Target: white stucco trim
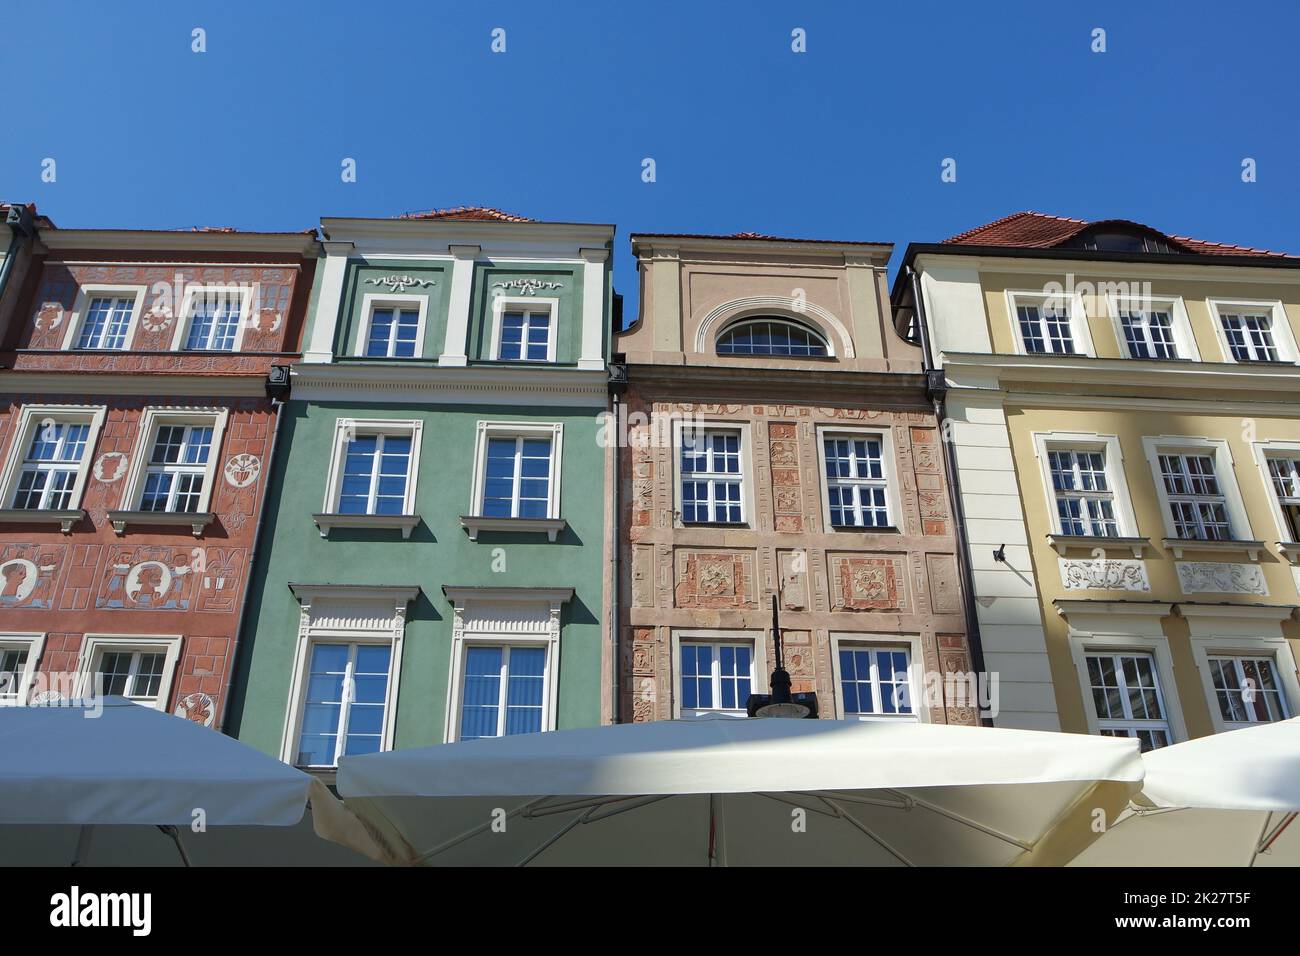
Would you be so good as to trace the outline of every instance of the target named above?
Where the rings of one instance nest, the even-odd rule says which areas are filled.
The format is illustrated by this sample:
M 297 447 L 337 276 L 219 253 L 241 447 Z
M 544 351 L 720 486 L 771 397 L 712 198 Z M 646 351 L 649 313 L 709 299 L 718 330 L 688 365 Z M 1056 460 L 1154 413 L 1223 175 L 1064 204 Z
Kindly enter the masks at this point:
M 353 352 L 356 357 L 366 357 L 366 351 L 374 310 L 390 307 L 396 311 L 409 311 L 412 305 L 418 310 L 418 323 L 413 358 L 423 358 L 424 351 L 429 301 L 429 296 L 413 294 L 376 292 L 363 294 L 359 325 Z M 373 357 L 394 357 L 386 355 Z
M 1051 431 L 1031 433 L 1049 515 L 1054 533 L 1063 534 L 1049 467 L 1048 452 L 1054 450 L 1072 450 L 1103 451 L 1105 458 L 1105 471 L 1114 502 L 1119 534 L 1123 537 L 1134 537 L 1140 534 L 1125 475 L 1122 450 L 1118 436 L 1079 432 Z
M 1263 299 L 1213 297 L 1206 300 L 1217 340 L 1222 353 L 1222 361 L 1226 363 L 1248 365 L 1254 364 L 1249 362 L 1238 362 L 1231 351 L 1221 317 L 1224 312 L 1231 312 L 1234 308 L 1251 312 L 1267 312 L 1271 314 L 1275 345 L 1281 362 L 1300 362 L 1300 351 L 1283 303 L 1276 299 Z
M 808 301 L 785 296 L 752 296 L 730 300 L 715 307 L 703 319 L 696 334 L 695 351 L 701 354 L 712 354 L 714 337 L 722 326 L 734 319 L 775 312 L 781 316 L 807 322 L 810 315 L 831 329 L 839 341 L 841 347 L 836 350 L 832 335 L 826 335 L 826 327 L 819 330 L 827 341 L 832 355 L 838 354 L 845 358 L 855 358 L 855 352 L 852 337 L 846 325 L 826 308 Z
M 144 300 L 148 290 L 148 285 L 88 283 L 79 287 L 61 347 L 64 351 L 75 349 L 89 305 L 93 299 L 101 297 L 123 298 L 132 297 L 134 302 L 121 349 L 97 349 L 85 351 L 127 351 L 132 349 L 143 310 Z
M 1131 358 L 1120 315 L 1121 309 L 1135 307 L 1142 310 L 1164 307 L 1170 311 L 1171 325 L 1178 358 L 1201 362 L 1201 357 L 1182 295 L 1168 296 L 1155 296 L 1122 294 L 1110 292 L 1106 296 L 1107 310 L 1121 356 Z M 1138 359 L 1143 362 L 1152 359 Z
M 1179 538 L 1173 519 L 1167 494 L 1161 475 L 1158 458 L 1160 454 L 1185 454 L 1210 455 L 1214 460 L 1215 475 L 1223 492 L 1232 528 L 1233 540 L 1248 541 L 1254 538 L 1248 514 L 1241 496 L 1230 446 L 1226 440 L 1197 436 L 1160 435 L 1143 437 L 1143 446 L 1160 504 L 1162 518 L 1167 538 L 1175 539 Z

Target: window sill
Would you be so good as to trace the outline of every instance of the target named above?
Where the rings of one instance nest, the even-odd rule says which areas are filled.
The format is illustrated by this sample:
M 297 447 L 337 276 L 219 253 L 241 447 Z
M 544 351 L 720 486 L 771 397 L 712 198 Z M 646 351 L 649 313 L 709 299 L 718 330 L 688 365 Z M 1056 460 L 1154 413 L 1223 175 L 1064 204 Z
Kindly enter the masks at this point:
M 556 542 L 559 533 L 567 527 L 567 521 L 561 518 L 551 519 L 492 517 L 480 516 L 460 516 L 460 523 L 468 532 L 470 541 L 477 541 L 480 531 L 491 531 L 523 533 L 546 533 L 550 542 Z
M 838 533 L 842 532 L 870 534 L 898 534 L 900 529 L 896 526 L 876 526 L 854 525 L 831 525 L 832 530 Z
M 420 514 L 402 515 L 362 514 L 317 513 L 312 516 L 322 538 L 327 538 L 332 528 L 390 529 L 395 528 L 401 529 L 403 539 L 409 539 L 412 531 L 421 521 Z
M 82 509 L 60 510 L 16 509 L 0 509 L 0 523 L 9 524 L 60 524 L 62 532 L 66 534 L 71 533 L 72 527 L 86 515 Z
M 1142 558 L 1144 549 L 1152 547 L 1149 537 L 1091 536 L 1056 534 L 1050 534 L 1046 536 L 1050 546 L 1061 556 L 1066 556 L 1069 551 L 1092 551 L 1099 548 L 1104 551 L 1131 549 L 1135 558 Z
M 1300 562 L 1300 543 L 1294 542 L 1276 542 L 1277 551 L 1288 560 L 1293 565 Z
M 1265 547 L 1264 542 L 1249 540 L 1203 540 L 1197 539 L 1163 538 L 1162 545 L 1172 551 L 1176 559 L 1181 559 L 1186 551 L 1216 552 L 1246 554 L 1251 561 L 1257 561 L 1260 553 Z
M 189 525 L 194 537 L 202 537 L 205 528 L 214 522 L 216 514 L 209 512 L 184 513 L 179 512 L 128 511 L 109 511 L 107 516 L 117 536 L 124 534 L 128 525 L 137 526 L 174 526 Z

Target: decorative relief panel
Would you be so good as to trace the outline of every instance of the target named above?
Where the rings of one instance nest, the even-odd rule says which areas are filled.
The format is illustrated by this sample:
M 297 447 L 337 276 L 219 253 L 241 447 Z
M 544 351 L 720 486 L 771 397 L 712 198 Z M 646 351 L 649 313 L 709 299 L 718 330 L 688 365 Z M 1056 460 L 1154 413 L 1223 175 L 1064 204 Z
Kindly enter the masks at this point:
M 933 610 L 936 614 L 954 614 L 961 613 L 963 609 L 955 556 L 944 554 L 930 554 L 925 557 Z
M 800 550 L 778 551 L 779 585 L 782 607 L 787 610 L 808 610 L 807 578 L 808 564 L 807 552 Z
M 901 556 L 861 557 L 833 554 L 830 558 L 830 579 L 832 591 L 832 611 L 886 610 L 901 610 L 908 607 L 905 561 Z
M 712 551 L 679 549 L 675 554 L 675 606 L 682 608 L 757 608 L 757 585 L 754 572 L 754 554 L 746 552 Z
M 1269 593 L 1262 570 L 1258 565 L 1206 562 L 1175 562 L 1181 589 L 1185 593 L 1239 593 L 1265 596 Z
M 1096 589 L 1145 592 L 1151 590 L 1144 561 L 1128 559 L 1100 559 L 1096 558 L 1080 559 L 1059 558 L 1059 563 L 1062 582 L 1066 590 Z
M 803 498 L 801 485 L 799 444 L 797 438 L 797 425 L 792 422 L 769 422 L 768 427 L 773 503 L 773 528 L 776 532 L 797 533 L 805 530 L 803 514 Z
M 101 587 L 95 601 L 96 609 L 110 609 L 186 611 L 190 609 L 197 575 L 192 564 L 193 551 L 157 545 L 110 548 L 102 576 Z
M 0 608 L 50 609 L 53 605 L 56 585 L 56 577 L 66 555 L 66 546 L 17 543 L 5 544 L 0 554 Z

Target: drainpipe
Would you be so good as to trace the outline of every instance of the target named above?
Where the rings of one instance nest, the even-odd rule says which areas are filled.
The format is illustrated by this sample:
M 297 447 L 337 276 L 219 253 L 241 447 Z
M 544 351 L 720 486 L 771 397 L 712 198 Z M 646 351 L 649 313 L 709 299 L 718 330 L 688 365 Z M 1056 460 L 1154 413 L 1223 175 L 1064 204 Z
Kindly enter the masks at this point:
M 612 504 L 613 510 L 612 531 L 613 545 L 611 559 L 613 583 L 610 600 L 611 684 L 613 695 L 611 711 L 612 723 L 622 723 L 620 673 L 620 609 L 619 598 L 621 585 L 620 572 L 620 555 L 622 539 L 621 514 L 621 456 L 623 451 L 622 416 L 623 405 L 620 398 L 626 391 L 628 383 L 627 367 L 624 363 L 611 364 L 608 386 L 612 402 L 614 447 Z
M 939 428 L 945 466 L 947 472 L 949 497 L 954 520 L 958 568 L 964 592 L 963 605 L 972 666 L 977 675 L 985 674 L 985 664 L 979 623 L 975 605 L 975 594 L 970 545 L 967 535 L 958 468 L 953 444 L 943 433 L 944 423 L 947 419 L 946 399 L 947 385 L 943 371 L 935 366 L 918 275 L 909 264 L 904 266 L 913 296 L 915 318 L 921 344 L 926 380 L 927 397 L 931 399 Z M 992 727 L 991 717 L 981 717 L 981 724 Z
M 0 302 L 3 302 L 3 297 L 11 275 L 17 251 L 22 241 L 35 235 L 35 224 L 31 209 L 26 205 L 12 205 L 9 209 L 4 223 L 10 228 L 12 235 L 4 261 L 0 265 Z
M 247 577 L 240 606 L 235 642 L 233 647 L 221 697 L 222 715 L 220 729 L 222 733 L 228 733 L 230 708 L 229 696 L 243 643 L 249 593 L 261 543 L 263 526 L 267 509 L 267 500 L 276 462 L 276 450 L 290 384 L 290 370 L 288 366 L 273 366 L 266 381 L 266 390 L 275 414 L 275 423 L 265 471 L 265 479 L 259 507 L 253 542 L 247 566 Z

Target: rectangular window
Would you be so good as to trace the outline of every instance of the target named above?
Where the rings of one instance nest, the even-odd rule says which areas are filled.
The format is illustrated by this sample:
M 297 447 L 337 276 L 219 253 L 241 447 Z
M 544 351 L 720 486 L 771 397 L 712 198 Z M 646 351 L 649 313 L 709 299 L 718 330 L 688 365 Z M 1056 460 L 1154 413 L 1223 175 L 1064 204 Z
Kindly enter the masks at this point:
M 714 643 L 682 642 L 680 646 L 680 708 L 682 716 L 697 716 L 704 713 L 727 713 L 737 716 L 746 716 L 746 703 L 752 691 L 754 676 L 754 646 L 747 643 Z
M 887 482 L 884 466 L 883 442 L 879 436 L 828 435 L 823 440 L 827 492 L 831 526 L 838 528 L 863 527 L 888 527 L 890 523 L 887 501 Z
M 1204 540 L 1231 540 L 1232 534 L 1225 497 L 1216 476 L 1213 457 L 1205 455 L 1161 454 L 1159 458 L 1161 476 L 1178 538 Z
M 76 349 L 99 350 L 119 350 L 125 348 L 127 334 L 136 300 L 134 296 L 126 297 L 92 297 L 87 309 L 76 344 Z
M 421 312 L 416 308 L 400 308 L 395 306 L 375 307 L 371 313 L 365 352 L 367 357 L 412 357 L 416 356 Z
M 742 500 L 743 476 L 741 461 L 741 431 L 734 429 L 694 429 L 683 429 L 681 436 L 681 513 L 683 523 L 717 523 L 738 524 L 744 521 Z
M 189 319 L 189 329 L 184 348 L 188 350 L 234 351 L 241 315 L 242 297 L 238 295 L 217 293 L 210 295 L 195 295 Z
M 339 514 L 362 514 L 399 515 L 405 513 L 411 461 L 412 435 L 382 434 L 359 434 L 346 444 L 338 505 Z
M 1113 495 L 1107 480 L 1104 451 L 1062 450 L 1048 451 L 1048 461 L 1061 533 L 1067 535 L 1118 537 Z
M 374 753 L 382 749 L 392 652 L 389 644 L 317 643 L 312 645 L 302 723 L 297 750 L 296 765 L 307 767 L 334 767 L 340 757 Z
M 915 718 L 910 669 L 910 652 L 907 648 L 852 646 L 840 647 L 839 656 L 840 677 L 845 717 L 863 719 L 894 718 Z
M 1247 724 L 1283 720 L 1289 716 L 1286 699 L 1277 676 L 1274 659 L 1265 657 L 1243 657 L 1211 656 L 1208 660 L 1211 678 L 1220 712 L 1225 723 Z
M 550 355 L 551 325 L 552 318 L 549 308 L 529 308 L 512 306 L 501 315 L 500 338 L 497 359 L 511 361 L 547 361 Z
M 158 427 L 145 471 L 143 492 L 140 507 L 140 511 L 186 513 L 196 513 L 202 500 L 214 435 L 214 425 L 173 425 L 163 424 Z
M 1046 302 L 1039 304 L 1017 304 L 1016 310 L 1025 351 L 1031 353 L 1073 354 L 1075 350 L 1068 306 Z
M 1173 321 L 1170 311 L 1164 310 L 1140 311 L 1121 311 L 1119 315 L 1130 357 L 1141 359 L 1178 358 L 1178 354 L 1173 331 Z
M 1284 518 L 1290 542 L 1300 542 L 1300 462 L 1292 458 L 1270 457 L 1267 460 L 1272 486 Z
M 103 694 L 124 697 L 135 702 L 151 706 L 156 706 L 163 678 L 166 653 L 161 651 L 125 650 L 120 651 L 106 650 L 100 656 L 99 663 L 94 673 L 102 683 L 100 687 Z
M 505 645 L 471 645 L 466 649 L 461 704 L 459 740 L 539 732 L 543 726 L 547 657 L 547 650 L 541 647 Z
M 1279 361 L 1279 354 L 1274 337 L 1272 315 L 1268 313 L 1222 312 L 1220 316 L 1226 339 L 1234 359 L 1239 362 L 1262 361 Z
M 22 463 L 12 507 L 19 509 L 65 510 L 74 507 L 74 491 L 86 451 L 91 428 L 90 423 L 68 423 L 48 419 L 37 424 L 33 432 L 30 444 Z
M 550 479 L 552 468 L 552 440 L 548 437 L 518 435 L 487 438 L 485 475 L 480 514 L 485 517 L 548 518 L 551 496 Z
M 0 705 L 14 705 L 20 703 L 20 691 L 27 669 L 29 649 L 25 647 L 0 647 Z
M 1168 745 L 1171 741 L 1170 729 L 1153 658 L 1149 653 L 1087 653 L 1086 660 L 1091 693 L 1101 735 L 1134 737 L 1139 740 L 1144 752 Z

